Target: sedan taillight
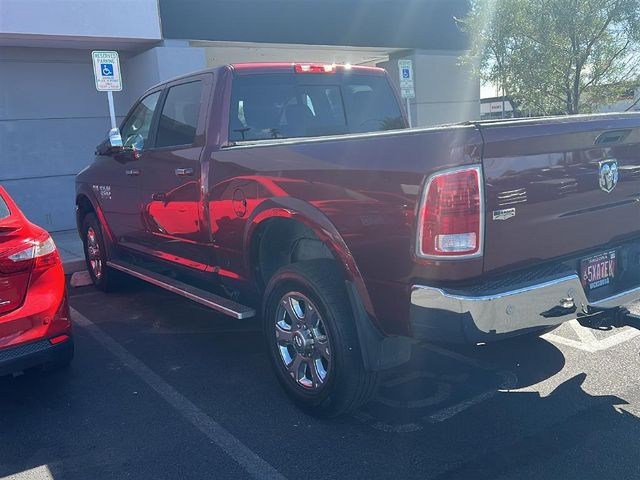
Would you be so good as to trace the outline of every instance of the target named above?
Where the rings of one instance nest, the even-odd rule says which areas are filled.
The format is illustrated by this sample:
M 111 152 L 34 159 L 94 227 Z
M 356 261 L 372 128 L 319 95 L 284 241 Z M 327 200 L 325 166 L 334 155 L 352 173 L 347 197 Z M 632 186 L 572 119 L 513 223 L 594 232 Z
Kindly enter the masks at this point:
M 424 258 L 463 258 L 482 255 L 484 202 L 482 188 L 482 174 L 480 165 L 442 172 L 431 176 L 426 184 L 420 206 L 418 218 L 417 256 Z
M 57 264 L 61 261 L 53 240 L 48 234 L 44 234 L 35 239 L 27 239 L 22 242 L 21 246 L 0 256 L 0 272 L 7 274 L 14 273 L 31 269 L 45 269 Z

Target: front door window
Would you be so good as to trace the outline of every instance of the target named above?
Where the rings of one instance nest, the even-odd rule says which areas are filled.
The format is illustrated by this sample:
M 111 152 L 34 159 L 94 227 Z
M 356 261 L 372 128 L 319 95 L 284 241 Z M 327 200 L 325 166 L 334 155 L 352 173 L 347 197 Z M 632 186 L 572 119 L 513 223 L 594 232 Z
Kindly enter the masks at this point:
M 148 143 L 153 116 L 158 100 L 160 96 L 160 92 L 156 92 L 147 96 L 137 105 L 132 113 L 127 119 L 121 130 L 121 134 L 123 141 L 124 147 L 130 147 L 136 150 L 143 150 L 145 146 L 149 147 Z

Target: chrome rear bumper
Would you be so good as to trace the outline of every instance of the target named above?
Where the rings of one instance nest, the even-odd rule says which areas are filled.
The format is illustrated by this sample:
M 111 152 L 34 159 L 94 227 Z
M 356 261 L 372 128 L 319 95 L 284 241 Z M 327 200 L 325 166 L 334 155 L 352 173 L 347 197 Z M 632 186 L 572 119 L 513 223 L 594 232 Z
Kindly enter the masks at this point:
M 573 274 L 526 287 L 487 295 L 471 296 L 449 292 L 439 288 L 420 285 L 413 286 L 411 294 L 411 322 L 417 337 L 435 340 L 460 341 L 454 338 L 457 334 L 462 335 L 462 339 L 470 342 L 487 341 L 500 336 L 510 336 L 560 324 L 588 311 L 590 307 L 604 309 L 617 307 L 640 299 L 640 287 L 629 290 L 595 302 L 589 302 L 577 275 Z M 445 333 L 441 335 L 443 328 Z

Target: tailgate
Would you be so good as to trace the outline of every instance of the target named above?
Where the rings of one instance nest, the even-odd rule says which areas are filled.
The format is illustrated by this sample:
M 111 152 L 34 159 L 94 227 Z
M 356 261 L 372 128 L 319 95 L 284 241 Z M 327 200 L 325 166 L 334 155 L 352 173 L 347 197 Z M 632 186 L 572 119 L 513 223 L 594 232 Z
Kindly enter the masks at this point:
M 640 234 L 640 116 L 633 114 L 618 114 L 521 121 L 499 124 L 480 124 L 485 143 L 483 165 L 485 179 L 486 217 L 485 272 L 509 269 L 594 251 Z

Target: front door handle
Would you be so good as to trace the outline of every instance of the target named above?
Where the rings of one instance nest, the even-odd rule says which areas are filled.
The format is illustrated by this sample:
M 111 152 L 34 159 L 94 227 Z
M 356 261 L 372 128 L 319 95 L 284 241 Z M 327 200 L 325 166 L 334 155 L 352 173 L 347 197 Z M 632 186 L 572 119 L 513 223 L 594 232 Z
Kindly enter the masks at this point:
M 129 176 L 138 176 L 141 174 L 141 170 L 137 168 L 129 168 L 131 169 L 126 169 L 125 173 Z
M 194 172 L 194 168 L 176 168 L 175 171 L 175 175 L 178 176 L 193 176 Z

